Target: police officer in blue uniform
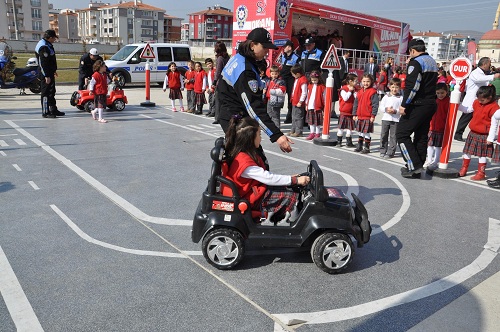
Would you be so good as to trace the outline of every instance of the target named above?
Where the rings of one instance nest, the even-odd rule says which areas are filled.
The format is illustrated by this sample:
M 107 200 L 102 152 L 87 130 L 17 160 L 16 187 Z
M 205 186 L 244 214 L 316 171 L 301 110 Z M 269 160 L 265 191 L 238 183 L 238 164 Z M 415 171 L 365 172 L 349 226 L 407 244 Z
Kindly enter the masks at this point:
M 259 62 L 264 61 L 269 49 L 278 49 L 272 42 L 270 34 L 265 28 L 256 28 L 249 33 L 246 40 L 240 43 L 238 47 L 238 53 L 228 61 L 222 72 L 222 78 L 217 85 L 217 89 L 220 105 L 220 109 L 219 122 L 225 133 L 229 126 L 229 121 L 233 115 L 249 116 L 257 120 L 261 128 L 269 137 L 272 142 L 276 142 L 280 147 L 283 152 L 291 152 L 290 139 L 281 132 L 268 115 L 262 96 L 264 85 L 260 78 L 258 68 Z
M 299 63 L 299 59 L 298 55 L 294 53 L 293 48 L 294 46 L 292 41 L 287 40 L 283 48 L 283 52 L 279 61 L 281 65 L 280 76 L 285 82 L 286 87 L 286 91 L 288 98 L 288 106 L 286 118 L 284 123 L 291 123 L 292 119 L 291 115 L 292 113 L 291 94 L 292 96 L 294 82 L 294 78 L 291 73 L 291 67 Z
M 39 41 L 35 48 L 35 52 L 41 71 L 42 78 L 41 79 L 41 93 L 42 115 L 45 118 L 54 118 L 57 116 L 63 116 L 66 114 L 57 109 L 55 96 L 56 92 L 55 83 L 55 78 L 57 75 L 57 63 L 56 56 L 53 44 L 58 37 L 54 30 L 46 30 L 44 34 L 43 39 Z
M 317 70 L 321 72 L 321 68 L 320 67 L 324 57 L 324 52 L 316 47 L 315 41 L 313 37 L 310 37 L 305 40 L 304 46 L 305 48 L 301 55 L 300 63 L 304 72 L 308 78 L 311 71 L 313 70 Z

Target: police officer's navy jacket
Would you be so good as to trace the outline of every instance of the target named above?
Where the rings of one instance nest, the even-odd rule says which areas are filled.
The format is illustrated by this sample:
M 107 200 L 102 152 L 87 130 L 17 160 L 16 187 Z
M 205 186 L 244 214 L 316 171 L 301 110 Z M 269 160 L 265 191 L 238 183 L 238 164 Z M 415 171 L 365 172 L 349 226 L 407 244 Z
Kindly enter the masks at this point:
M 281 56 L 281 62 L 282 68 L 280 72 L 280 74 L 281 78 L 285 80 L 289 79 L 293 79 L 293 77 L 290 70 L 292 66 L 299 63 L 299 57 L 293 52 L 289 55 L 288 55 L 284 52 Z
M 97 55 L 95 60 L 92 60 L 89 53 L 86 53 L 80 58 L 79 74 L 84 77 L 91 77 L 93 74 L 93 67 L 94 63 L 98 60 L 100 60 L 104 62 L 103 58 L 101 56 Z M 107 72 L 109 71 L 107 68 Z
M 413 58 L 408 62 L 406 81 L 403 98 L 401 106 L 406 108 L 408 105 L 431 104 L 436 103 L 436 96 L 435 91 L 437 82 L 438 68 L 434 59 L 426 53 L 423 53 Z
M 218 118 L 229 121 L 233 115 L 238 114 L 244 116 L 248 115 L 258 121 L 260 126 L 273 142 L 283 135 L 279 128 L 274 123 L 269 116 L 262 97 L 263 90 L 265 86 L 261 79 L 254 63 L 239 54 L 235 54 L 227 63 L 222 72 L 222 78 L 217 85 L 217 89 L 220 105 L 220 114 Z
M 36 56 L 41 69 L 41 72 L 44 77 L 53 77 L 55 72 L 57 71 L 57 64 L 55 51 L 53 46 L 50 42 L 45 39 L 41 39 L 36 45 L 35 50 Z
M 306 50 L 302 52 L 300 63 L 305 73 L 309 73 L 313 70 L 316 70 L 321 71 L 320 65 L 323 60 L 323 55 L 324 57 L 323 51 L 320 50 L 316 48 L 310 51 L 310 52 Z

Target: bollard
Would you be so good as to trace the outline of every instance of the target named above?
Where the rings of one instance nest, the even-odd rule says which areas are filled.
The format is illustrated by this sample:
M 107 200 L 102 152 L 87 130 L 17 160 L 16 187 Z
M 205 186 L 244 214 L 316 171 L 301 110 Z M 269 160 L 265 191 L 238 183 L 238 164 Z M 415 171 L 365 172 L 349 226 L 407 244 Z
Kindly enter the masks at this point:
M 325 96 L 326 94 L 325 103 L 323 126 L 322 134 L 321 138 L 315 138 L 313 141 L 314 144 L 318 145 L 337 146 L 337 139 L 331 139 L 329 134 L 330 128 L 330 118 L 332 103 L 332 98 L 334 83 L 333 75 L 332 70 L 330 70 L 326 82 L 326 89 Z
M 146 101 L 141 103 L 140 106 L 150 107 L 154 107 L 155 105 L 155 103 L 150 101 L 150 69 L 149 58 L 146 63 L 145 70 L 146 80 L 145 80 L 146 100 Z

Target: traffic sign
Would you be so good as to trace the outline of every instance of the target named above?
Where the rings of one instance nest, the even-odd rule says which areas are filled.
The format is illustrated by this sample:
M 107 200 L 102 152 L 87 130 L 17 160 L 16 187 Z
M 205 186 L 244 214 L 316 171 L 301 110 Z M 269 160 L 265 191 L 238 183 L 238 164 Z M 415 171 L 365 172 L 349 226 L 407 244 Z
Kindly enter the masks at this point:
M 472 65 L 469 59 L 465 57 L 460 57 L 455 59 L 451 62 L 449 70 L 452 77 L 456 80 L 463 80 L 467 78 L 469 76 L 472 69 Z
M 155 59 L 155 55 L 153 50 L 149 43 L 147 43 L 146 46 L 141 53 L 140 58 L 143 59 Z
M 339 70 L 341 67 L 338 57 L 336 49 L 334 44 L 332 44 L 329 49 L 321 65 L 322 70 L 323 69 L 334 70 Z

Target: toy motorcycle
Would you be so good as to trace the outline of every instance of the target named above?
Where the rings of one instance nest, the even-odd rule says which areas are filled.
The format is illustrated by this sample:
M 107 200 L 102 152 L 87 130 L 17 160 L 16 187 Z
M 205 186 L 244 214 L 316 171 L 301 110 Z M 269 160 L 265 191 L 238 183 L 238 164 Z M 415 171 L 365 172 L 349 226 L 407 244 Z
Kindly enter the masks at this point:
M 263 247 L 310 247 L 311 258 L 321 270 L 331 274 L 336 274 L 346 269 L 352 260 L 355 248 L 353 242 L 360 248 L 370 240 L 371 228 L 367 211 L 360 199 L 354 193 L 352 203 L 339 188 L 323 186 L 323 173 L 315 160 L 311 160 L 307 170 L 311 182 L 305 187 L 300 188 L 298 201 L 299 215 L 295 222 L 283 225 L 277 223 L 269 225 L 261 223 L 261 212 L 251 210 L 248 200 L 240 198 L 235 183 L 223 176 L 224 170 L 228 168 L 224 158 L 224 138 L 217 139 L 210 155 L 213 161 L 212 170 L 207 189 L 203 194 L 194 217 L 191 236 L 194 243 L 202 242 L 202 252 L 208 263 L 221 270 L 233 269 L 244 257 L 246 242 Z M 221 192 L 221 185 L 231 187 L 232 197 L 224 196 Z

